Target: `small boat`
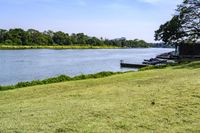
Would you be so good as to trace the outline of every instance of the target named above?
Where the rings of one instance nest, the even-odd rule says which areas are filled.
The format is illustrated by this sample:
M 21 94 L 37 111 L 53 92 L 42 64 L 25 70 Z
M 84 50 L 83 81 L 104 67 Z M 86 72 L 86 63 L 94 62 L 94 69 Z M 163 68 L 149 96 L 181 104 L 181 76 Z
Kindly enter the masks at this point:
M 144 60 L 143 64 L 153 65 L 166 64 L 167 62 L 167 60 L 163 60 L 155 58 L 152 58 L 148 60 Z
M 164 53 L 157 56 L 156 57 L 156 58 L 161 59 L 166 59 L 170 60 L 171 58 L 171 60 L 179 58 L 178 57 L 175 53 L 175 51 L 171 51 L 173 52 Z

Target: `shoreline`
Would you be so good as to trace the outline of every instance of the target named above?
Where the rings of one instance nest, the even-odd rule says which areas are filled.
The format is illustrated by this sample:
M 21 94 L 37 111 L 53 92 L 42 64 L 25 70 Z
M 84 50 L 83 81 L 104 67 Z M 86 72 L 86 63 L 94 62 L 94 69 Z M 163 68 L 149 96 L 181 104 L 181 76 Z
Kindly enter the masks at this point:
M 33 49 L 53 49 L 57 50 L 68 49 L 143 49 L 154 48 L 158 48 L 158 49 L 161 47 L 129 47 L 131 48 L 127 47 L 123 47 L 111 46 L 104 45 L 100 46 L 93 46 L 87 45 L 83 46 L 79 45 L 75 45 L 61 46 L 57 45 L 53 46 L 46 46 L 48 45 L 42 46 L 37 45 L 35 46 L 26 46 L 10 45 L 1 45 L 0 43 L 0 50 L 24 50 L 28 49 L 26 50 Z M 167 49 L 169 48 L 165 48 L 163 49 Z
M 13 84 L 7 85 L 0 85 L 0 91 L 3 91 L 16 89 L 21 88 L 34 86 L 38 85 L 42 85 L 56 83 L 71 81 L 85 80 L 88 79 L 95 79 L 107 77 L 119 74 L 122 74 L 132 72 L 132 71 L 121 72 L 117 72 L 103 71 L 104 72 L 100 72 L 93 74 L 84 74 L 72 77 L 65 75 L 60 75 L 55 77 L 51 77 L 46 79 L 37 80 L 27 81 L 18 82 L 18 83 L 11 85 Z
M 104 71 L 92 74 L 83 74 L 72 77 L 71 77 L 67 75 L 59 75 L 57 76 L 44 79 L 40 79 L 36 80 L 28 81 L 17 82 L 16 84 L 4 85 L 0 85 L 0 92 L 3 91 L 16 89 L 21 88 L 34 86 L 38 85 L 42 85 L 49 84 L 65 82 L 72 81 L 84 80 L 91 79 L 96 79 L 108 77 L 115 75 L 123 74 L 133 72 L 138 72 L 151 70 L 158 69 L 164 69 L 169 67 L 173 67 L 186 64 L 189 62 L 184 62 L 182 63 L 171 64 L 156 66 L 148 66 L 138 69 L 138 71 L 133 71 L 131 70 L 123 72 L 120 72 Z
M 100 46 L 93 46 L 87 45 L 83 46 L 79 45 L 73 46 L 75 45 L 63 46 L 57 46 L 59 45 L 53 46 L 25 46 L 9 45 L 0 45 L 0 50 L 16 50 L 20 49 L 18 50 L 23 49 L 120 49 L 123 47 L 109 46 L 104 45 Z

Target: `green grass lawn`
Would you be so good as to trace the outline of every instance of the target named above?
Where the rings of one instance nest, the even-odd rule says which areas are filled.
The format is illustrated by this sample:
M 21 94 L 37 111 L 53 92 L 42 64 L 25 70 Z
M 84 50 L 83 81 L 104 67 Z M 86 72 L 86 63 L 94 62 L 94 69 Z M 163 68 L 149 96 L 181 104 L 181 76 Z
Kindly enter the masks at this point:
M 47 133 L 74 132 L 83 132 L 87 133 L 92 132 L 106 133 L 115 132 L 120 133 L 124 132 L 137 133 L 151 133 L 149 132 L 164 133 L 166 132 L 171 133 L 182 133 L 186 132 L 193 133 L 200 133 L 200 62 L 196 62 L 190 64 L 162 69 L 158 69 L 146 71 L 127 73 L 99 79 L 90 79 L 78 81 L 73 81 L 54 84 L 44 85 L 18 89 L 5 91 L 0 91 L 0 132 L 3 133 L 11 132 L 18 133 L 38 133 L 43 132 Z

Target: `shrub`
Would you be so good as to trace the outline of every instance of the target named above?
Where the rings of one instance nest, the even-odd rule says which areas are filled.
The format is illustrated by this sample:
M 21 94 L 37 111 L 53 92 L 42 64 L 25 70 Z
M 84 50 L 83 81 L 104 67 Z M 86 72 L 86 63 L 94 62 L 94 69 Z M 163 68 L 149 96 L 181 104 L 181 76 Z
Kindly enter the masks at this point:
M 15 89 L 15 86 L 0 86 L 0 91 L 11 90 L 11 89 Z
M 159 65 L 157 66 L 147 66 L 140 69 L 138 70 L 141 71 L 149 70 L 156 69 L 162 69 L 167 67 L 168 66 L 170 65 Z
M 66 81 L 72 80 L 71 79 L 69 76 L 61 75 L 60 76 L 52 78 L 49 78 L 41 81 L 42 85 L 43 84 L 56 83 Z

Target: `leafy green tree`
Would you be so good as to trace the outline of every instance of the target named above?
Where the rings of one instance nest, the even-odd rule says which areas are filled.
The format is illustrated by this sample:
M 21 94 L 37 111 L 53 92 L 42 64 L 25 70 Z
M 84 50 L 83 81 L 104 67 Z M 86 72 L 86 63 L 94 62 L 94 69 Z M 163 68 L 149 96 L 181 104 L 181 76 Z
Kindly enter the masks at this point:
M 77 41 L 77 37 L 75 33 L 74 32 L 71 36 L 71 40 L 72 44 L 77 44 L 78 40 Z
M 181 30 L 181 23 L 178 16 L 174 16 L 171 20 L 166 22 L 165 24 L 160 26 L 160 28 L 156 31 L 155 32 L 155 40 L 161 40 L 167 43 L 177 43 L 182 41 L 182 37 L 185 36 L 184 33 L 185 35 L 184 31 Z
M 15 28 L 17 29 L 10 29 L 8 33 L 7 31 L 5 36 L 6 40 L 11 40 L 12 42 L 13 43 L 17 45 L 26 45 L 26 36 L 27 38 L 25 31 L 24 30 L 20 28 Z
M 59 32 L 54 33 L 53 40 L 56 44 L 61 45 L 71 45 L 72 43 L 69 36 L 67 36 L 69 35 L 64 33 L 64 32 L 59 31 Z
M 5 38 L 7 30 L 1 29 L 0 30 L 0 43 L 3 43 L 5 40 Z
M 50 30 L 46 31 L 44 31 L 44 34 L 49 36 L 49 37 L 53 38 L 54 34 L 54 32 Z
M 96 40 L 92 38 L 90 38 L 86 40 L 86 43 L 90 45 L 96 45 Z
M 171 20 L 160 26 L 160 28 L 156 31 L 155 32 L 155 40 L 159 41 L 161 40 L 168 44 L 172 43 L 189 42 L 197 42 L 200 38 L 200 1 L 198 0 L 184 0 L 182 4 L 178 5 L 178 7 L 176 11 L 176 13 Z
M 75 36 L 77 36 L 77 43 L 80 44 L 86 44 L 86 41 L 88 37 L 83 34 L 85 33 L 79 33 Z
M 181 24 L 182 27 L 180 28 L 184 31 L 185 35 L 185 39 L 195 42 L 198 39 L 200 39 L 200 0 L 184 0 L 183 4 L 179 5 L 177 11 L 179 13 L 179 17 Z
M 28 45 L 37 45 L 42 44 L 38 41 L 40 41 L 38 38 L 39 35 L 40 37 L 40 32 L 34 29 L 29 29 L 27 30 L 28 40 L 27 38 Z

